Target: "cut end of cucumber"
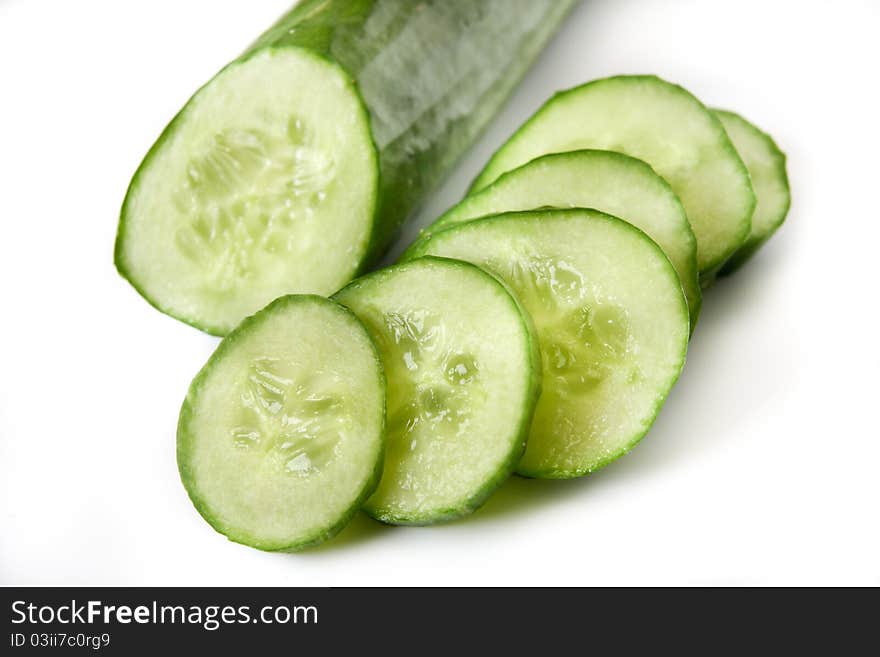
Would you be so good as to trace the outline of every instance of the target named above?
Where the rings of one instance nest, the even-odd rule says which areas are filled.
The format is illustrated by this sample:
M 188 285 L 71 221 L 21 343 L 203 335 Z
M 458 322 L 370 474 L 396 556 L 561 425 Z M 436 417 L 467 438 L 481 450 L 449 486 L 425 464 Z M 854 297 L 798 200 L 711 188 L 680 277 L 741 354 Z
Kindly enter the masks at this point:
M 182 410 L 178 430 L 178 461 L 183 482 L 197 509 L 213 527 L 236 542 L 267 550 L 294 550 L 327 539 L 343 526 L 376 484 L 381 467 L 384 417 L 384 381 L 377 353 L 364 327 L 349 311 L 324 298 L 308 296 L 290 296 L 279 299 L 245 321 L 224 340 L 193 383 Z
M 523 451 L 540 385 L 540 363 L 530 322 L 503 284 L 470 263 L 436 258 L 422 258 L 361 278 L 340 291 L 335 298 L 352 309 L 366 324 L 379 348 L 386 368 L 388 384 L 387 444 L 383 477 L 375 493 L 367 500 L 364 510 L 381 521 L 398 524 L 426 524 L 455 518 L 473 511 L 512 472 Z
M 420 247 L 423 253 L 463 259 L 484 267 L 507 282 L 535 322 L 542 354 L 543 383 L 525 453 L 517 469 L 520 474 L 545 478 L 568 478 L 584 475 L 606 465 L 631 449 L 648 431 L 683 366 L 689 335 L 688 307 L 676 272 L 657 244 L 631 224 L 598 211 L 578 209 L 510 213 L 459 224 L 434 234 Z
M 349 280 L 360 266 L 370 242 L 378 177 L 368 118 L 353 84 L 338 66 L 298 48 L 265 49 L 224 69 L 194 96 L 157 141 L 133 179 L 122 212 L 116 254 L 118 268 L 149 301 L 163 311 L 207 331 L 221 335 L 274 298 L 294 292 L 329 294 Z

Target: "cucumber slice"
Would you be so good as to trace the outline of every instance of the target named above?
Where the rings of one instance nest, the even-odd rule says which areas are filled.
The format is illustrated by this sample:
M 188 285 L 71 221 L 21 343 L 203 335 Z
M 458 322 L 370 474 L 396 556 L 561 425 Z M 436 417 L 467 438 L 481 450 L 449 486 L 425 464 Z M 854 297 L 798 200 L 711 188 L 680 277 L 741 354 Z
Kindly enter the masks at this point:
M 335 295 L 335 299 L 352 309 L 368 328 L 382 355 L 388 379 L 388 424 L 384 474 L 377 489 L 364 506 L 367 513 L 384 522 L 399 524 L 426 524 L 458 517 L 476 509 L 513 471 L 523 452 L 540 386 L 540 356 L 528 317 L 502 283 L 473 265 L 460 261 L 423 257 L 358 279 Z
M 499 149 L 473 184 L 472 192 L 484 188 L 504 173 L 542 154 L 588 148 L 619 151 L 643 160 L 668 181 L 683 203 L 698 243 L 698 264 L 701 275 L 710 275 L 742 245 L 749 233 L 755 198 L 746 168 L 717 118 L 686 90 L 654 76 L 618 76 L 594 81 L 555 95 Z
M 385 383 L 379 355 L 362 323 L 348 310 L 322 297 L 284 296 L 241 323 L 221 344 L 193 381 L 181 411 L 177 437 L 177 458 L 182 481 L 197 510 L 216 530 L 234 541 L 264 550 L 296 550 L 328 539 L 344 526 L 376 486 L 381 472 L 383 449 Z
M 642 161 L 617 152 L 596 150 L 582 150 L 543 156 L 504 174 L 489 186 L 464 199 L 424 231 L 423 235 L 483 216 L 550 206 L 562 208 L 579 207 L 596 209 L 624 219 L 644 231 L 660 245 L 675 267 L 688 300 L 692 328 L 696 322 L 701 304 L 701 294 L 696 256 L 696 241 L 682 204 L 667 183 Z
M 745 243 L 725 264 L 719 275 L 731 274 L 744 264 L 775 232 L 784 222 L 790 206 L 790 191 L 786 168 L 786 157 L 771 137 L 742 117 L 732 112 L 715 109 L 715 113 L 721 121 L 733 143 L 748 168 L 757 199 L 756 207 L 752 218 L 751 231 Z
M 543 391 L 537 406 L 525 453 L 516 471 L 523 475 L 546 478 L 570 478 L 593 472 L 630 450 L 647 432 L 683 367 L 689 336 L 688 308 L 676 272 L 656 242 L 629 223 L 595 210 L 573 209 L 510 213 L 459 224 L 425 239 L 419 250 L 423 253 L 462 259 L 476 264 L 499 276 L 513 289 L 537 326 L 543 364 Z
M 117 269 L 155 308 L 208 332 L 223 336 L 241 320 L 280 295 L 292 293 L 332 294 L 372 262 L 390 243 L 404 220 L 443 177 L 491 119 L 572 7 L 574 0 L 429 0 L 420 3 L 391 0 L 304 0 L 287 13 L 249 49 L 195 94 L 157 140 L 134 176 L 122 208 L 115 255 Z

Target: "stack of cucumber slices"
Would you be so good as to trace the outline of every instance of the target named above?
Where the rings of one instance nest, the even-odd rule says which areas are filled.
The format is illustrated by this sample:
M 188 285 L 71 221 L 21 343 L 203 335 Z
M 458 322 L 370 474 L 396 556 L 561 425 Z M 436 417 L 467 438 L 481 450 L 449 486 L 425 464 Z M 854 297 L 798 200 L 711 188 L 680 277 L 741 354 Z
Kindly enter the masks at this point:
M 647 433 L 682 370 L 704 290 L 715 279 L 740 267 L 781 225 L 790 206 L 784 156 L 769 136 L 734 113 L 709 109 L 683 88 L 652 76 L 622 76 L 595 81 L 554 96 L 501 147 L 475 181 L 468 196 L 425 229 L 397 264 L 356 279 L 328 298 L 306 294 L 281 296 L 231 329 L 192 384 L 181 412 L 178 431 L 178 461 L 183 482 L 196 508 L 215 529 L 235 541 L 266 550 L 296 550 L 331 537 L 360 509 L 384 523 L 424 525 L 472 513 L 511 473 L 536 478 L 575 478 L 591 473 L 627 453 Z M 231 291 L 213 328 L 224 328 L 266 290 L 248 294 L 248 280 L 222 270 Z M 228 133 L 226 141 L 248 157 L 270 143 L 251 134 Z M 218 169 L 205 158 L 201 170 L 189 172 L 195 194 Z M 183 245 L 196 260 L 205 247 L 195 227 Z M 261 262 L 249 259 L 253 280 L 260 280 Z M 310 255 L 313 268 L 334 254 Z M 271 205 L 274 186 L 258 202 Z M 320 164 L 306 158 L 308 172 Z M 349 188 L 348 195 L 370 192 Z

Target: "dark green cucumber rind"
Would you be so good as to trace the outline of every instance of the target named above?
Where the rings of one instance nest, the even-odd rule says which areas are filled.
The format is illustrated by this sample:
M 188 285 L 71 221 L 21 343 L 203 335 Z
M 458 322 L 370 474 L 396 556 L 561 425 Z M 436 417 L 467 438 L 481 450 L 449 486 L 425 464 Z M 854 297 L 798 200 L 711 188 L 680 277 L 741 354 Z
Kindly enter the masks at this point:
M 546 161 L 574 159 L 590 153 L 596 153 L 611 159 L 616 159 L 634 166 L 647 168 L 657 178 L 664 188 L 668 190 L 681 212 L 682 216 L 686 217 L 686 212 L 680 200 L 666 180 L 657 174 L 649 164 L 637 158 L 618 152 L 593 149 L 581 149 L 579 150 L 541 155 L 515 169 L 505 172 L 489 185 L 467 196 L 455 206 L 448 210 L 431 224 L 420 231 L 419 235 L 401 257 L 401 261 L 408 258 L 410 251 L 415 253 L 418 243 L 429 238 L 432 233 L 460 222 L 453 220 L 457 210 L 460 206 L 469 204 L 473 198 L 478 200 L 480 196 L 491 193 L 492 188 L 517 174 L 521 170 L 532 164 Z M 695 328 L 702 306 L 702 299 L 698 284 L 694 286 L 694 303 L 691 309 L 691 332 Z M 695 250 L 689 262 L 693 272 L 699 272 Z M 523 210 L 549 209 L 550 205 L 537 208 L 523 208 Z M 688 223 L 687 228 L 690 232 L 692 239 L 697 242 Z
M 511 136 L 493 155 L 481 172 L 472 183 L 467 194 L 472 195 L 492 182 L 486 180 L 489 169 L 509 143 L 516 141 L 532 123 L 538 121 L 546 109 L 559 100 L 578 93 L 590 86 L 624 78 L 659 82 L 676 88 L 679 92 L 704 109 L 710 120 L 715 126 L 722 145 L 722 149 L 738 161 L 744 179 L 751 181 L 747 169 L 720 121 L 703 103 L 687 90 L 679 85 L 671 83 L 655 75 L 622 75 L 598 79 L 569 89 L 557 92 L 548 100 L 528 119 Z M 752 191 L 751 209 L 742 224 L 739 236 L 740 245 L 734 246 L 703 268 L 707 272 L 724 264 L 747 238 L 751 227 L 751 217 L 757 200 Z
M 276 552 L 295 552 L 321 543 L 333 537 L 345 527 L 378 485 L 384 464 L 385 411 L 383 407 L 381 431 L 382 442 L 374 469 L 361 492 L 348 508 L 332 526 L 317 531 L 294 542 L 282 544 L 262 541 L 240 533 L 227 526 L 211 512 L 208 503 L 199 496 L 188 458 L 191 435 L 189 428 L 194 406 L 206 378 L 214 364 L 218 361 L 257 325 L 266 320 L 275 309 L 292 304 L 315 303 L 333 308 L 362 330 L 372 350 L 379 375 L 377 382 L 383 392 L 383 404 L 386 387 L 384 369 L 379 353 L 366 328 L 358 318 L 347 308 L 323 297 L 315 295 L 286 295 L 275 300 L 256 313 L 246 318 L 224 338 L 191 383 L 179 415 L 177 434 L 177 461 L 180 477 L 190 499 L 198 512 L 211 527 L 231 541 L 265 551 Z
M 791 205 L 790 185 L 787 173 L 787 157 L 771 136 L 741 116 L 731 111 L 719 109 L 712 109 L 714 113 L 728 117 L 738 121 L 754 135 L 766 143 L 769 149 L 774 155 L 779 175 L 787 192 L 787 201 L 777 220 L 772 225 L 768 231 L 761 235 L 751 235 L 743 245 L 720 269 L 717 275 L 723 277 L 734 273 L 754 255 L 775 233 L 785 221 Z
M 138 167 L 128 187 L 121 209 L 114 249 L 114 263 L 119 274 L 152 306 L 163 313 L 211 335 L 222 337 L 229 332 L 224 327 L 215 326 L 198 319 L 177 313 L 154 298 L 138 283 L 136 275 L 130 271 L 124 255 L 124 247 L 130 198 L 139 185 L 141 176 L 167 141 L 173 137 L 195 98 L 219 76 L 229 69 L 246 61 L 262 50 L 250 50 L 223 68 L 210 80 L 197 90 L 163 130 L 159 137 L 150 148 Z M 358 101 L 365 122 L 369 122 L 369 113 L 353 81 L 349 81 L 348 87 Z M 311 51 L 293 46 L 284 46 L 296 50 L 306 57 L 313 57 L 337 67 L 336 63 Z M 375 213 L 379 191 L 379 182 L 378 177 L 373 191 L 371 204 Z M 374 166 L 378 167 L 378 152 L 372 140 L 372 135 L 367 135 L 374 147 Z M 365 253 L 370 249 L 366 247 Z
M 539 0 L 547 5 L 541 11 L 543 16 L 534 29 L 521 28 L 515 40 L 496 53 L 480 44 L 499 40 L 499 35 L 488 34 L 473 46 L 489 59 L 480 63 L 483 68 L 494 67 L 497 72 L 491 86 L 482 88 L 474 71 L 475 61 L 467 62 L 468 69 L 457 71 L 455 86 L 389 143 L 379 148 L 381 189 L 369 256 L 360 270 L 367 271 L 390 245 L 405 221 L 418 207 L 426 195 L 444 180 L 452 168 L 502 106 L 578 0 Z M 391 3 L 378 0 L 304 0 L 283 16 L 250 47 L 248 53 L 269 46 L 295 45 L 318 53 L 335 62 L 355 80 L 370 115 L 375 118 L 374 108 L 383 106 L 388 90 L 362 84 L 364 70 L 402 31 L 415 16 L 426 11 L 437 11 L 436 32 L 462 30 L 469 22 L 482 20 L 483 13 L 503 12 L 502 18 L 514 17 L 534 7 L 536 0 L 506 0 L 495 5 L 464 0 L 434 0 Z M 466 112 L 448 110 L 454 99 L 455 103 L 475 108 Z M 415 78 L 422 77 L 418 66 L 429 59 L 425 57 L 413 62 Z M 381 20 L 371 20 L 369 32 L 364 26 L 382 10 Z
M 528 470 L 517 466 L 516 474 L 530 478 L 553 479 L 569 479 L 581 477 L 599 470 L 628 453 L 643 439 L 653 425 L 669 394 L 679 378 L 685 363 L 687 351 L 687 341 L 682 346 L 680 366 L 663 393 L 654 405 L 645 429 L 635 434 L 627 440 L 624 446 L 588 468 L 571 470 Z M 479 230 L 480 225 L 489 222 L 500 222 L 513 218 L 534 216 L 535 211 L 519 211 L 490 216 L 454 225 L 446 229 L 435 232 L 415 249 L 410 257 L 423 257 L 429 253 L 432 243 L 443 239 L 444 235 L 453 231 Z M 592 209 L 552 209 L 551 212 L 570 217 L 575 220 L 585 212 L 593 219 L 619 223 L 650 244 L 661 256 L 668 265 L 667 272 L 680 288 L 678 275 L 665 253 L 647 234 L 631 224 L 617 217 Z M 690 319 L 687 301 L 682 290 L 681 295 L 680 316 L 690 332 Z
M 336 301 L 347 290 L 356 288 L 366 279 L 383 276 L 398 269 L 407 267 L 418 260 L 431 260 L 473 269 L 490 279 L 501 289 L 520 317 L 525 329 L 529 352 L 529 376 L 527 402 L 524 406 L 510 453 L 492 477 L 476 492 L 456 505 L 425 516 L 402 516 L 397 514 L 383 513 L 364 507 L 364 511 L 373 518 L 387 524 L 414 526 L 421 526 L 454 520 L 472 513 L 482 506 L 491 495 L 514 471 L 524 452 L 537 401 L 541 393 L 542 377 L 542 363 L 536 332 L 531 318 L 507 284 L 492 274 L 472 263 L 460 260 L 435 256 L 423 256 L 383 269 L 354 281 L 331 297 Z

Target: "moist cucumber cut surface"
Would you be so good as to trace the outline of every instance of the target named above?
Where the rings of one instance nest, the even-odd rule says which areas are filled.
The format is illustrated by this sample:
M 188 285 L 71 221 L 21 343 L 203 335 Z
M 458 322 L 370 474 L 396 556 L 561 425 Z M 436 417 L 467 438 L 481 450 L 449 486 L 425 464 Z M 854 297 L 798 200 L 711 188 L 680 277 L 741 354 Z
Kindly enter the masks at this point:
M 529 317 L 501 282 L 468 262 L 426 257 L 385 269 L 353 282 L 333 297 L 356 313 L 368 328 L 381 353 L 388 381 L 387 444 L 383 476 L 375 493 L 366 502 L 364 509 L 378 520 L 398 524 L 426 524 L 457 517 L 474 511 L 513 471 L 522 454 L 540 388 L 540 355 Z
M 378 171 L 367 115 L 351 82 L 332 64 L 303 50 L 269 49 L 229 66 L 191 100 L 147 157 L 135 177 L 124 205 L 117 249 L 118 266 L 148 299 L 162 310 L 220 336 L 273 299 L 290 292 L 330 293 L 356 272 L 370 241 L 373 208 L 377 200 Z
M 193 382 L 181 410 L 177 438 L 177 458 L 182 481 L 198 512 L 218 531 L 234 541 L 264 550 L 286 551 L 299 549 L 326 540 L 342 528 L 374 489 L 382 472 L 385 384 L 380 357 L 363 324 L 347 309 L 320 296 L 292 295 L 278 299 L 244 321 L 226 337 Z
M 491 119 L 564 18 L 575 0 L 428 0 L 419 3 L 394 0 L 306 0 L 297 4 L 238 58 L 195 94 L 157 140 L 132 179 L 121 213 L 115 257 L 118 270 L 155 308 L 208 332 L 223 336 L 245 317 L 280 295 L 291 293 L 332 294 L 378 257 L 419 202 L 444 176 Z
M 701 275 L 710 275 L 741 246 L 748 236 L 755 199 L 748 172 L 717 117 L 688 91 L 654 76 L 619 76 L 594 81 L 555 95 L 499 149 L 473 184 L 472 192 L 486 187 L 502 174 L 543 154 L 589 148 L 622 152 L 645 161 L 669 183 L 683 204 L 698 243 L 698 264 Z
M 519 210 L 530 210 L 549 206 L 563 208 L 579 207 L 596 209 L 624 219 L 642 230 L 659 244 L 675 267 L 688 300 L 692 329 L 696 322 L 701 304 L 701 294 L 696 256 L 696 240 L 681 203 L 668 184 L 642 161 L 617 152 L 596 150 L 583 150 L 541 156 L 522 166 L 506 173 L 487 187 L 467 197 L 443 215 L 423 232 L 423 237 L 452 225 L 484 216 Z
M 745 263 L 775 232 L 785 220 L 790 206 L 790 192 L 786 166 L 786 157 L 770 136 L 739 115 L 725 110 L 714 110 L 724 126 L 734 145 L 748 168 L 757 199 L 757 203 L 752 219 L 751 231 L 744 245 L 725 263 L 720 274 L 725 275 L 732 273 Z
M 510 213 L 462 223 L 436 233 L 421 244 L 420 252 L 470 261 L 501 277 L 512 288 L 537 327 L 543 366 L 543 388 L 533 420 L 526 450 L 517 470 L 522 475 L 546 478 L 569 478 L 584 475 L 606 465 L 631 449 L 647 433 L 683 366 L 689 337 L 688 307 L 676 272 L 658 245 L 640 230 L 625 221 L 594 210 L 572 209 Z

